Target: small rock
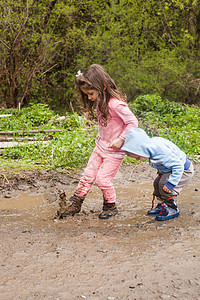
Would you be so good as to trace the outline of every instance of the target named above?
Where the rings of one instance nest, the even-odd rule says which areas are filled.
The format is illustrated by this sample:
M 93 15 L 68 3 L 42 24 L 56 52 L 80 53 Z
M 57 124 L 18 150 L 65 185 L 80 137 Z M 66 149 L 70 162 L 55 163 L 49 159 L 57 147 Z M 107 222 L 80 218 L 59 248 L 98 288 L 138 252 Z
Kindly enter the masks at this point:
M 97 236 L 96 232 L 85 232 L 82 234 L 88 238 L 96 238 Z
M 163 295 L 159 297 L 162 298 L 160 299 L 167 300 L 171 298 L 170 295 Z
M 18 198 L 19 196 L 19 194 L 17 194 L 9 193 L 5 195 L 4 198 Z
M 24 191 L 26 191 L 31 187 L 27 185 L 21 185 L 17 187 L 19 188 L 17 189 Z

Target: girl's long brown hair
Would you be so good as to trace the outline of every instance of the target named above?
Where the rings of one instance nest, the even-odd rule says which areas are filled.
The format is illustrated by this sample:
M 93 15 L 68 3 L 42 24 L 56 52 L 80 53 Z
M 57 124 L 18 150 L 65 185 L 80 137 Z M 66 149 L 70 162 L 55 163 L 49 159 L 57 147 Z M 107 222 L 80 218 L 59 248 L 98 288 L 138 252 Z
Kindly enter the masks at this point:
M 84 107 L 88 110 L 91 116 L 94 117 L 94 110 L 95 102 L 89 100 L 87 95 L 82 92 L 81 88 L 88 89 L 93 89 L 98 91 L 98 108 L 101 114 L 101 118 L 106 122 L 109 114 L 108 102 L 112 97 L 116 98 L 125 102 L 127 101 L 126 95 L 122 94 L 117 87 L 114 81 L 104 69 L 100 65 L 96 64 L 92 64 L 88 69 L 76 77 L 75 81 L 78 91 L 80 95 L 80 98 L 83 103 Z

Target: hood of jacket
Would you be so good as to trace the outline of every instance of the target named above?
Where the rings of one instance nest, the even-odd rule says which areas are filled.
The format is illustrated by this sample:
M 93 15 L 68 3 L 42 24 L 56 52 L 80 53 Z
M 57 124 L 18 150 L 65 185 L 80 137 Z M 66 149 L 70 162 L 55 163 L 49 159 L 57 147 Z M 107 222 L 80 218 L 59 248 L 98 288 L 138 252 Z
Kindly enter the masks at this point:
M 148 158 L 152 157 L 151 156 L 151 152 L 153 151 L 153 143 L 151 142 L 151 138 L 147 135 L 145 131 L 140 128 L 132 128 L 127 134 L 124 145 L 123 144 L 122 150 L 141 156 Z
M 123 144 L 122 150 L 127 151 L 134 154 L 145 157 L 150 159 L 151 162 L 155 161 L 164 164 L 168 162 L 177 161 L 184 165 L 186 158 L 186 154 L 182 151 L 172 142 L 161 137 L 154 137 L 150 138 L 145 131 L 140 128 L 132 128 L 127 134 L 124 145 Z

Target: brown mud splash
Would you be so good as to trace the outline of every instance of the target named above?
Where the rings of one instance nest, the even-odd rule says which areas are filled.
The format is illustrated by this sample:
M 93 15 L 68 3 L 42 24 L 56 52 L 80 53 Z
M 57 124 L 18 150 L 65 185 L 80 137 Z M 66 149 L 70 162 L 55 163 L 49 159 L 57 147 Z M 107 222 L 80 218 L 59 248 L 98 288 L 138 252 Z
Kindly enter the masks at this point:
M 1 193 L 0 202 L 0 237 L 1 241 L 0 256 L 0 299 L 12 300 L 25 299 L 71 300 L 84 299 L 92 300 L 125 299 L 149 300 L 154 299 L 200 299 L 200 280 L 199 276 L 200 262 L 199 256 L 200 252 L 199 234 L 200 216 L 199 202 L 200 198 L 200 165 L 195 166 L 195 177 L 183 191 L 178 201 L 180 212 L 180 217 L 164 222 L 157 222 L 153 216 L 147 216 L 146 211 L 151 207 L 152 193 L 152 180 L 155 175 L 149 167 L 145 165 L 133 167 L 123 166 L 114 180 L 117 194 L 119 214 L 109 220 L 99 220 L 98 215 L 101 210 L 103 200 L 99 189 L 94 185 L 83 204 L 82 211 L 73 217 L 67 217 L 62 220 L 54 220 L 54 216 L 59 206 L 57 188 L 65 190 L 70 198 L 77 183 L 70 182 L 68 186 L 64 179 L 62 185 L 60 174 L 58 182 L 54 181 L 54 187 L 49 184 L 41 186 L 41 180 L 39 185 L 29 189 L 10 189 Z

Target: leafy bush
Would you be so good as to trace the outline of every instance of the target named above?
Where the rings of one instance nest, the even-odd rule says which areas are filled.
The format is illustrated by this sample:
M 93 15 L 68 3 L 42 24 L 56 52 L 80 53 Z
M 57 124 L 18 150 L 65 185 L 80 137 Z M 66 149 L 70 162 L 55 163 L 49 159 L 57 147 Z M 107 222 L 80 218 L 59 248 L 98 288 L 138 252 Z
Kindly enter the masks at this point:
M 91 152 L 94 147 L 95 141 L 94 132 L 89 132 L 80 127 L 77 131 L 71 132 L 65 132 L 54 135 L 54 139 L 47 144 L 39 144 L 41 143 L 33 144 L 27 144 L 10 148 L 5 149 L 2 155 L 2 159 L 17 160 L 26 160 L 29 164 L 31 161 L 34 165 L 41 166 L 45 166 L 45 168 L 55 168 L 66 167 L 74 169 L 80 167 L 83 163 L 87 161 Z
M 10 109 L 6 110 L 5 108 L 1 108 L 0 111 L 1 114 L 11 114 L 13 115 L 8 118 L 1 118 L 0 129 L 2 131 L 10 131 L 25 130 L 38 129 L 38 127 L 45 124 L 49 119 L 55 115 L 55 113 L 49 109 L 47 104 L 31 104 L 30 106 L 19 111 L 15 109 Z
M 44 105 L 32 105 L 32 106 L 19 112 L 14 110 L 5 110 L 1 109 L 0 113 L 13 113 L 13 117 L 7 119 L 1 125 L 1 130 L 20 130 L 26 126 L 26 130 L 35 129 L 62 129 L 62 132 L 55 132 L 51 133 L 51 140 L 46 143 L 42 143 L 46 139 L 46 135 L 42 134 L 34 135 L 40 143 L 31 144 L 27 143 L 2 150 L 1 155 L 0 164 L 18 166 L 23 162 L 25 168 L 28 167 L 53 169 L 60 168 L 69 168 L 73 169 L 82 167 L 87 161 L 95 145 L 95 141 L 97 133 L 97 126 L 91 122 L 76 114 L 71 114 L 67 113 L 61 118 Z M 134 102 L 129 104 L 131 109 L 139 119 L 139 126 L 143 128 L 150 136 L 160 136 L 170 140 L 176 144 L 181 150 L 185 151 L 188 157 L 196 161 L 200 161 L 200 108 L 193 106 L 183 105 L 163 100 L 157 95 L 146 95 L 138 97 Z M 136 163 L 136 160 L 126 157 L 125 162 L 132 162 Z
M 156 93 L 173 100 L 188 103 L 199 103 L 199 89 L 200 67 L 199 54 L 200 50 L 199 35 L 199 22 L 200 8 L 199 1 L 180 0 L 162 1 L 149 0 L 109 1 L 90 0 L 78 1 L 73 0 L 65 1 L 38 1 L 38 5 L 20 0 L 16 1 L 7 0 L 5 6 L 5 1 L 0 1 L 1 34 L 0 53 L 0 67 L 1 71 L 0 82 L 0 105 L 7 105 L 7 107 L 16 107 L 25 105 L 31 102 L 47 102 L 55 109 L 66 109 L 71 111 L 71 103 L 76 110 L 76 96 L 74 92 L 74 78 L 79 69 L 84 70 L 94 62 L 102 65 L 116 81 L 117 85 L 126 93 L 129 99 L 133 99 L 141 94 Z
M 177 103 L 166 100 L 163 101 L 161 97 L 156 94 L 152 94 L 154 95 L 145 95 L 137 97 L 135 101 L 129 104 L 131 109 L 134 109 L 135 113 L 140 117 L 144 117 L 148 112 L 152 112 L 159 115 L 158 116 L 171 116 L 173 117 L 179 115 L 179 116 L 186 111 L 185 107 Z
M 90 122 L 80 116 L 76 113 L 71 115 L 68 113 L 62 118 L 50 111 L 46 105 L 39 105 L 37 104 L 21 111 L 22 112 L 12 111 L 14 115 L 1 124 L 1 130 L 8 130 L 53 129 L 63 129 L 63 132 L 51 132 L 51 140 L 45 143 L 46 135 L 42 134 L 34 134 L 34 138 L 42 143 L 29 144 L 27 137 L 26 139 L 27 143 L 6 149 L 2 152 L 2 160 L 9 160 L 12 164 L 22 160 L 29 164 L 39 167 L 40 166 L 47 168 L 58 168 L 62 167 L 77 168 L 84 164 L 83 163 L 87 161 L 91 152 L 95 144 L 95 138 L 97 133 L 97 129 L 95 125 L 90 124 Z M 3 112 L 8 114 L 8 110 Z
M 145 95 L 143 96 L 139 96 L 134 102 L 130 103 L 130 108 L 139 118 L 139 126 L 143 128 L 150 136 L 155 136 L 155 135 L 163 137 L 172 141 L 191 158 L 195 160 L 200 160 L 200 108 L 195 106 L 183 105 L 166 100 L 162 100 L 160 96 L 156 95 Z

